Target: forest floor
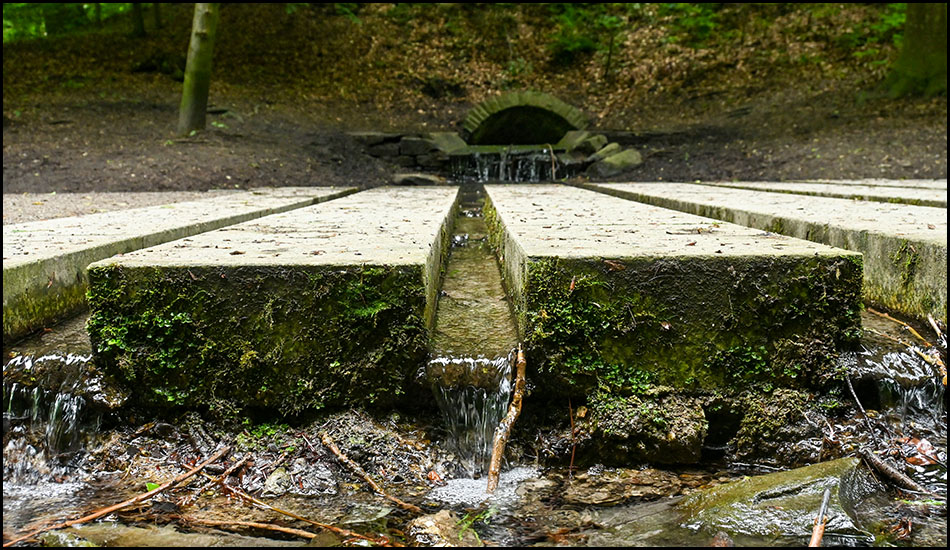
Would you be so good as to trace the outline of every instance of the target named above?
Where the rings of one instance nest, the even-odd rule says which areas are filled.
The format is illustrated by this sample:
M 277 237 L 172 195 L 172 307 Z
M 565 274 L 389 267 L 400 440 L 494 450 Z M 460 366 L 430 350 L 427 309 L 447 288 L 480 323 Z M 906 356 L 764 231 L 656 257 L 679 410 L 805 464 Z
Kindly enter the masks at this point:
M 161 71 L 186 51 L 191 15 L 184 5 L 168 5 L 163 28 L 137 40 L 114 28 L 72 36 L 3 45 L 3 192 L 178 191 L 289 185 L 375 185 L 387 183 L 399 169 L 367 155 L 346 132 L 361 130 L 416 132 L 459 129 L 467 111 L 482 100 L 508 90 L 535 89 L 554 94 L 587 112 L 596 131 L 628 131 L 646 161 L 620 180 L 758 180 L 947 177 L 947 97 L 892 99 L 877 91 L 895 48 L 880 47 L 881 61 L 868 63 L 837 46 L 844 31 L 858 29 L 869 7 L 857 4 L 814 21 L 796 13 L 757 14 L 774 25 L 756 34 L 749 16 L 723 12 L 741 32 L 699 48 L 678 43 L 661 14 L 647 14 L 653 24 L 620 34 L 609 67 L 604 52 L 587 53 L 566 66 L 552 63 L 547 37 L 556 31 L 532 7 L 519 7 L 518 17 L 492 10 L 480 14 L 451 4 L 425 16 L 395 16 L 390 5 L 369 5 L 354 18 L 306 7 L 293 14 L 278 5 L 232 5 L 223 8 L 207 130 L 186 138 L 174 136 L 181 84 Z

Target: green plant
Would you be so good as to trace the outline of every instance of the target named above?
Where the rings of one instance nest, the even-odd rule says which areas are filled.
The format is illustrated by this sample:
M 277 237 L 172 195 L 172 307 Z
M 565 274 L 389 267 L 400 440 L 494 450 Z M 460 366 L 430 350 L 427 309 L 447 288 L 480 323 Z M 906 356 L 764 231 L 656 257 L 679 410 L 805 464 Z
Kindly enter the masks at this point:
M 707 3 L 664 3 L 659 6 L 658 12 L 660 16 L 670 17 L 670 26 L 673 34 L 667 39 L 671 42 L 681 42 L 693 47 L 698 47 L 704 43 L 718 26 L 718 10 L 721 4 Z

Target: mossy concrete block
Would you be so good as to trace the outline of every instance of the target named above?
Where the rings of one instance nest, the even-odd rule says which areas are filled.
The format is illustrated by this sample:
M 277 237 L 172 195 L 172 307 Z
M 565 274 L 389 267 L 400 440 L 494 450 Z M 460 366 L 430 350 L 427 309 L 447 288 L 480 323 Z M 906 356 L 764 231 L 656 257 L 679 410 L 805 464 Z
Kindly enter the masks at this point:
M 582 190 L 558 185 L 488 185 L 486 215 L 491 239 L 503 260 L 503 273 L 515 307 L 539 391 L 552 395 L 585 397 L 600 388 L 618 395 L 631 395 L 647 385 L 660 384 L 683 390 L 741 389 L 751 385 L 818 386 L 835 374 L 834 349 L 857 339 L 860 327 L 861 254 L 848 251 Z
M 591 136 L 591 132 L 584 130 L 571 130 L 566 133 L 558 143 L 554 146 L 556 150 L 572 150 L 579 144 L 586 139 Z
M 617 143 L 609 143 L 592 154 L 590 156 L 588 160 L 592 162 L 599 161 L 616 154 L 622 150 L 621 146 Z
M 939 189 L 899 186 L 813 183 L 787 182 L 704 182 L 704 185 L 711 185 L 735 188 L 805 195 L 830 197 L 869 201 L 908 204 L 923 206 L 947 207 L 947 189 Z
M 350 405 L 389 406 L 403 399 L 427 353 L 428 331 L 432 326 L 440 274 L 447 251 L 457 192 L 457 187 L 403 187 L 374 189 L 315 206 L 264 218 L 99 262 L 89 267 L 91 314 L 88 327 L 97 364 L 127 386 L 139 403 L 157 408 L 180 407 L 231 410 L 258 408 L 289 414 L 326 407 Z
M 455 132 L 433 132 L 423 136 L 432 142 L 434 147 L 441 152 L 448 154 L 458 151 L 467 147 L 467 143 Z
M 5 341 L 18 338 L 38 329 L 48 326 L 85 307 L 87 284 L 86 267 L 91 263 L 105 258 L 271 214 L 302 207 L 350 193 L 356 189 L 334 188 L 279 188 L 237 193 L 202 200 L 151 207 L 3 226 L 3 329 Z
M 575 146 L 573 150 L 583 154 L 590 155 L 601 149 L 607 145 L 608 141 L 606 137 L 597 133 L 596 135 L 592 135 L 582 140 Z
M 634 184 L 598 184 L 592 188 L 637 201 L 678 210 L 864 253 L 864 296 L 867 301 L 919 318 L 929 315 L 947 322 L 947 210 L 943 208 L 794 195 L 691 184 L 659 183 L 638 183 Z

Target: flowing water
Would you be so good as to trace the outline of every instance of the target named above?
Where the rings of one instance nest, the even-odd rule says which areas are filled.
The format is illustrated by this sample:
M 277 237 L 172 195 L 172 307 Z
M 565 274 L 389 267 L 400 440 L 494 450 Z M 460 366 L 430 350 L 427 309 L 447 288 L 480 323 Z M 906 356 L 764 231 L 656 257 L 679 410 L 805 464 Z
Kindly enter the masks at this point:
M 513 351 L 517 344 L 517 332 L 496 260 L 487 242 L 487 227 L 482 216 L 483 187 L 476 184 L 465 184 L 460 192 L 460 212 L 456 222 L 438 306 L 431 348 L 431 359 L 426 368 L 426 375 L 443 415 L 445 427 L 448 433 L 447 443 L 458 455 L 469 477 L 479 477 L 487 466 L 494 431 L 506 411 L 512 388 L 512 367 Z

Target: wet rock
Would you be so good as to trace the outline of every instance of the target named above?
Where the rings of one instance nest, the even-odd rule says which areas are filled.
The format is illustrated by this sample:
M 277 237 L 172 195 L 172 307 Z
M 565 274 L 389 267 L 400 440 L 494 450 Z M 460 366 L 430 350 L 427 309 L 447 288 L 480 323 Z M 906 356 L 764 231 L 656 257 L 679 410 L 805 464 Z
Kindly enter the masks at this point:
M 606 146 L 608 142 L 606 137 L 602 135 L 597 134 L 595 135 L 591 135 L 580 141 L 574 146 L 573 150 L 586 155 L 592 154 Z
M 285 468 L 279 467 L 272 472 L 265 481 L 263 491 L 264 496 L 279 496 L 285 494 L 293 484 L 291 477 Z
M 40 538 L 41 545 L 45 547 L 97 547 L 97 545 L 77 535 L 58 530 L 43 534 Z
M 433 145 L 438 150 L 445 153 L 451 153 L 468 147 L 466 143 L 456 132 L 432 132 L 425 136 Z
M 395 142 L 399 140 L 402 134 L 371 131 L 367 131 L 365 132 L 353 132 L 349 133 L 350 136 L 363 145 L 368 147 L 377 145 L 388 142 Z
M 801 391 L 783 388 L 770 393 L 749 393 L 740 397 L 737 404 L 743 416 L 734 440 L 736 447 L 736 457 L 743 461 L 753 460 L 770 465 L 799 465 L 817 462 L 821 459 L 822 432 L 819 426 L 824 418 L 810 394 Z
M 795 540 L 806 540 L 810 535 L 814 518 L 820 506 L 824 488 L 832 488 L 832 495 L 827 514 L 830 519 L 826 528 L 826 535 L 863 535 L 841 507 L 839 496 L 841 482 L 860 464 L 858 459 L 846 458 L 788 471 L 746 478 L 689 495 L 677 506 L 685 515 L 686 526 L 712 533 L 722 531 L 732 536 L 743 535 L 772 536 Z
M 474 531 L 469 528 L 463 528 L 463 522 L 452 512 L 444 509 L 435 514 L 423 516 L 410 521 L 407 531 L 411 546 L 480 547 L 485 546 Z
M 600 178 L 613 177 L 642 164 L 642 157 L 638 152 L 632 149 L 628 149 L 621 151 L 612 153 L 591 165 L 587 171 L 587 176 Z
M 424 155 L 436 149 L 434 145 L 430 140 L 419 137 L 406 136 L 399 143 L 399 153 L 402 155 Z
M 421 173 L 401 173 L 393 175 L 393 183 L 396 185 L 406 185 L 410 186 L 421 185 L 437 185 L 446 184 L 446 179 L 439 176 Z
M 683 485 L 680 479 L 673 473 L 648 468 L 641 470 L 619 468 L 615 469 L 592 468 L 587 471 L 575 475 L 573 481 L 566 485 L 562 494 L 563 501 L 570 504 L 606 506 L 619 504 L 634 499 L 649 500 L 678 493 Z
M 591 418 L 588 428 L 593 436 L 591 441 L 606 460 L 616 463 L 639 461 L 661 464 L 684 464 L 698 462 L 708 426 L 699 399 L 678 395 L 668 395 L 617 397 L 605 394 L 596 394 L 590 402 Z
M 615 143 L 609 143 L 591 155 L 590 154 L 589 160 L 594 162 L 599 161 L 618 153 L 622 150 L 619 144 Z

